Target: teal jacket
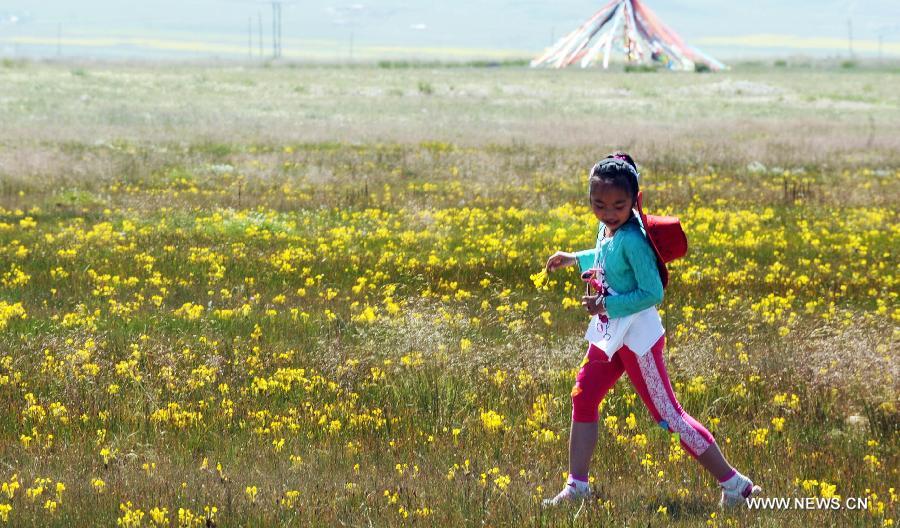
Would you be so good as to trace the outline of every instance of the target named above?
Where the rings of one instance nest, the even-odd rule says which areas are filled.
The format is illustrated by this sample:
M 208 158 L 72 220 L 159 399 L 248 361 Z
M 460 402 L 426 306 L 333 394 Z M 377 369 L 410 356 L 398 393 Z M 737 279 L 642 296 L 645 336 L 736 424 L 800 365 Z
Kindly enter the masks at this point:
M 603 262 L 608 286 L 618 294 L 606 298 L 607 311 L 610 317 L 621 317 L 636 313 L 660 303 L 663 298 L 663 288 L 656 262 L 656 256 L 647 239 L 643 229 L 635 217 L 618 229 L 612 238 L 603 240 L 604 224 L 600 224 L 595 248 L 575 253 L 578 265 L 582 273 L 591 268 L 597 263 Z

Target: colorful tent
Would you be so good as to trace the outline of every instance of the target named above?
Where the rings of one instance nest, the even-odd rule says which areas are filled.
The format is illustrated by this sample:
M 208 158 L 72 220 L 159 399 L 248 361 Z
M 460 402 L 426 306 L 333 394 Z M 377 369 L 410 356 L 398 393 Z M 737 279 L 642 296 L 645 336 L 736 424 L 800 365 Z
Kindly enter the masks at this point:
M 626 61 L 631 64 L 645 64 L 656 63 L 675 70 L 695 70 L 700 64 L 714 70 L 724 69 L 725 65 L 695 49 L 687 46 L 679 36 L 662 22 L 656 14 L 648 8 L 642 0 L 612 0 L 580 26 L 564 37 L 531 62 L 532 67 L 542 66 L 560 68 L 576 64 L 584 68 L 594 65 L 599 61 L 602 51 L 602 64 L 604 69 L 608 68 L 611 51 L 613 47 L 625 54 Z

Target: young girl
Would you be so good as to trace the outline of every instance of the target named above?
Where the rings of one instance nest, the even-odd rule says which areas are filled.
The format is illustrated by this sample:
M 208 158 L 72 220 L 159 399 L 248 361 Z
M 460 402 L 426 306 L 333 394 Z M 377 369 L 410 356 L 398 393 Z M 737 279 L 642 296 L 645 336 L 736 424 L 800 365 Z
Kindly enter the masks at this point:
M 725 459 L 709 431 L 683 410 L 675 397 L 663 360 L 665 332 L 655 306 L 663 299 L 663 287 L 655 253 L 635 212 L 639 176 L 635 163 L 626 153 L 616 153 L 597 163 L 590 172 L 589 193 L 591 207 L 600 224 L 596 248 L 575 253 L 557 252 L 547 260 L 547 272 L 576 264 L 599 282 L 600 293 L 583 296 L 582 304 L 593 317 L 586 337 L 590 344 L 572 391 L 572 416 L 569 446 L 569 475 L 566 485 L 558 495 L 544 501 L 544 505 L 556 505 L 563 502 L 590 496 L 589 473 L 590 460 L 598 439 L 598 406 L 608 391 L 625 371 L 655 421 L 667 431 L 679 434 L 682 447 L 717 479 L 722 490 L 720 507 L 742 505 L 748 497 L 761 491 L 751 480 L 734 469 Z

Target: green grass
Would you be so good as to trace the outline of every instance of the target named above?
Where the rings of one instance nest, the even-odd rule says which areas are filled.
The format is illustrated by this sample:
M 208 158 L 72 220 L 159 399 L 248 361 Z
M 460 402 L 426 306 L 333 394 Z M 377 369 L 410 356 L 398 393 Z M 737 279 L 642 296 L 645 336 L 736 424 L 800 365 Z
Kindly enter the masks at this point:
M 223 68 L 26 64 L 0 70 L 10 95 L 0 100 L 11 125 L 0 133 L 0 405 L 0 482 L 22 484 L 10 499 L 9 526 L 113 525 L 137 508 L 150 527 L 152 508 L 167 508 L 170 527 L 178 525 L 178 508 L 190 510 L 191 526 L 402 525 L 877 526 L 896 518 L 898 461 L 896 225 L 900 170 L 895 149 L 897 96 L 886 87 L 894 73 L 868 69 L 741 68 L 721 76 L 533 71 L 515 68 Z M 564 481 L 571 386 L 584 351 L 582 310 L 562 305 L 582 290 L 575 273 L 559 273 L 550 289 L 538 292 L 529 280 L 554 250 L 587 248 L 597 227 L 584 202 L 586 169 L 614 146 L 636 147 L 650 213 L 677 215 L 687 230 L 691 252 L 671 266 L 672 281 L 661 309 L 668 333 L 666 360 L 681 405 L 714 433 L 729 461 L 761 483 L 769 497 L 823 497 L 870 497 L 869 511 L 717 511 L 715 483 L 649 416 L 624 379 L 605 400 L 600 417 L 617 416 L 616 429 L 603 422 L 592 469 L 599 498 L 579 507 L 540 511 L 537 500 L 554 494 Z M 867 104 L 850 114 L 829 105 L 810 106 L 805 96 Z M 52 479 L 33 501 L 26 492 L 41 478 Z M 488 410 L 504 417 L 496 429 L 481 418 Z

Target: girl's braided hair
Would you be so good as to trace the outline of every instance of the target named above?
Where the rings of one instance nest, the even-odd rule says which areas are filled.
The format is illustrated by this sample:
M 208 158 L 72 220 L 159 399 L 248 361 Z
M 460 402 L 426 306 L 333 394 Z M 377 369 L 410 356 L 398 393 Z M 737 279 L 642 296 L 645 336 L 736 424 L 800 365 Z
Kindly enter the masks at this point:
M 594 165 L 590 172 L 589 185 L 601 182 L 611 184 L 623 190 L 633 199 L 636 205 L 639 188 L 639 173 L 636 165 L 631 156 L 623 152 L 617 152 L 608 156 Z

